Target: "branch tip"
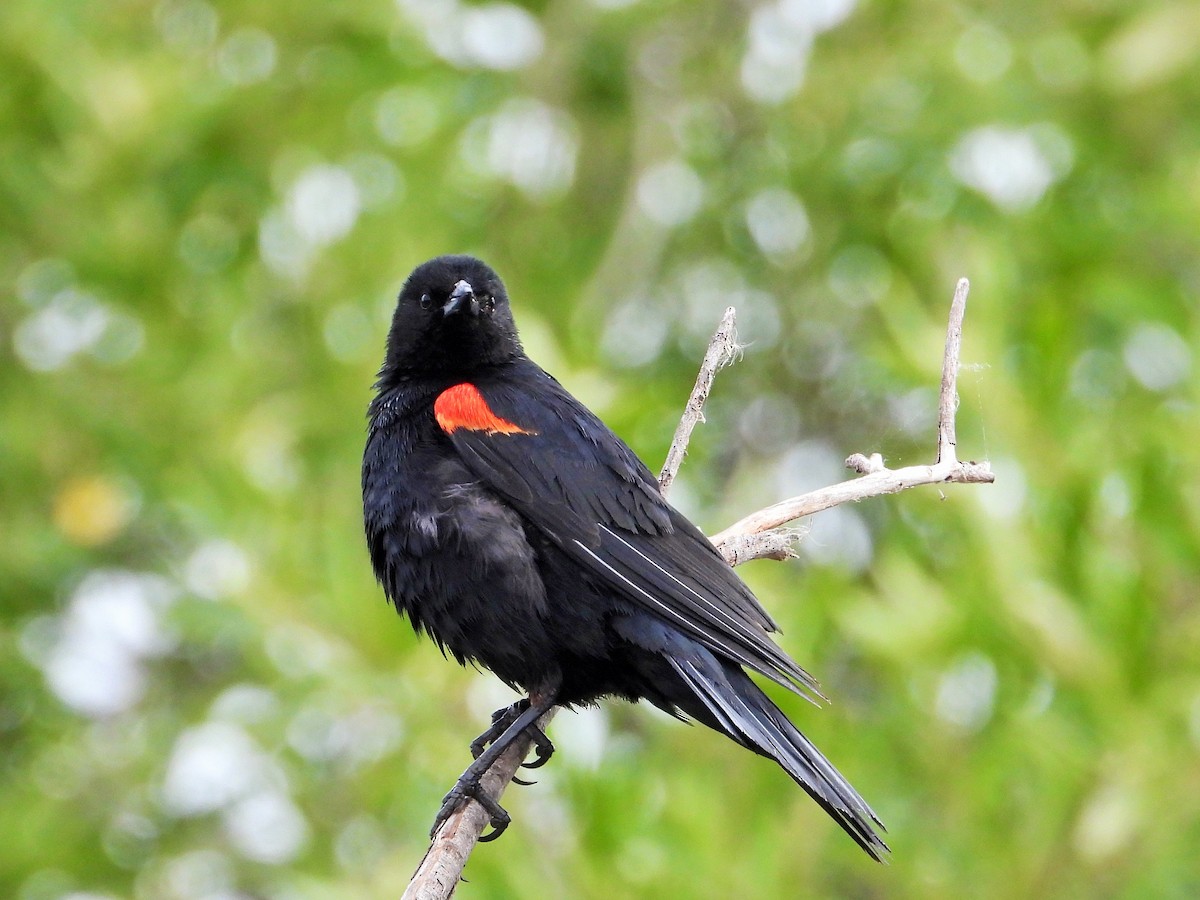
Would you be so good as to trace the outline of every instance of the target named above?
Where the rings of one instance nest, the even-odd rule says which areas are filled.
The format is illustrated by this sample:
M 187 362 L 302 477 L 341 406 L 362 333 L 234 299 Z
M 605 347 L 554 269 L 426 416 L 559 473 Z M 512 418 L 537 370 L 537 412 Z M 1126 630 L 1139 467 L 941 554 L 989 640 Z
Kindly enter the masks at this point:
M 963 322 L 966 302 L 969 291 L 969 280 L 961 277 L 956 286 L 951 305 L 942 367 L 939 403 L 937 442 L 937 462 L 956 463 L 956 445 L 955 418 L 957 406 L 957 378 L 960 360 Z
M 742 349 L 737 342 L 736 327 L 736 311 L 734 307 L 727 307 L 710 341 L 693 388 L 676 431 L 659 477 L 660 492 L 666 495 L 676 477 L 686 455 L 692 432 L 697 424 L 704 421 L 704 405 L 710 392 L 718 370 L 736 361 Z

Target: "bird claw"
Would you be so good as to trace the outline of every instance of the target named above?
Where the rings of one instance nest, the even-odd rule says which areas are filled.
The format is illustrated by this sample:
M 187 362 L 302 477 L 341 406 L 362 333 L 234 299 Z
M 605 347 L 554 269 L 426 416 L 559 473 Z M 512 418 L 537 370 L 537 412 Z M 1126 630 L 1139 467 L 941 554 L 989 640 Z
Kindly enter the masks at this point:
M 482 787 L 478 778 L 460 778 L 444 798 L 431 830 L 430 837 L 434 838 L 443 825 L 465 804 L 472 799 L 479 803 L 488 814 L 492 831 L 479 837 L 479 841 L 486 842 L 494 840 L 502 834 L 511 822 L 509 814 Z
M 470 748 L 473 758 L 478 759 L 486 747 L 502 735 L 507 729 L 528 707 L 530 702 L 526 699 L 522 699 L 508 706 L 494 711 L 491 715 L 491 726 L 471 742 Z
M 555 751 L 554 745 L 543 731 L 534 724 L 525 730 L 532 738 L 536 755 L 533 761 L 522 763 L 522 767 L 530 769 L 539 768 L 549 761 Z
M 492 724 L 470 744 L 470 748 L 473 758 L 478 759 L 489 745 L 503 734 L 529 706 L 529 699 L 523 699 L 491 713 Z M 532 769 L 541 767 L 549 760 L 556 748 L 543 731 L 535 725 L 530 725 L 524 730 L 533 740 L 535 752 L 535 759 L 526 763 L 522 763 L 522 767 Z M 513 778 L 515 783 L 527 786 L 532 783 Z

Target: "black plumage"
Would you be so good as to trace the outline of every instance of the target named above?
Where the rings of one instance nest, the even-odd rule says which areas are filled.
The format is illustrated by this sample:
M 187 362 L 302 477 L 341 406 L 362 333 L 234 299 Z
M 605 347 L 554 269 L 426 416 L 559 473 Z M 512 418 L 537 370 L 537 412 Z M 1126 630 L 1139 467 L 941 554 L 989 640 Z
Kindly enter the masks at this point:
M 502 282 L 490 268 L 472 257 L 446 255 L 416 268 L 400 293 L 373 402 L 362 476 L 366 534 L 375 573 L 395 606 L 461 663 L 476 662 L 531 697 L 492 733 L 498 749 L 552 704 L 585 704 L 606 696 L 648 700 L 671 714 L 690 716 L 779 764 L 876 860 L 886 848 L 875 827 L 880 822 L 865 801 L 751 680 L 746 668 L 813 699 L 821 697 L 816 681 L 770 640 L 776 624 L 701 532 L 661 496 L 655 477 L 612 431 L 523 353 Z M 466 796 L 480 798 L 501 830 L 508 819 L 492 799 L 480 796 L 473 766 L 447 798 L 443 816 Z

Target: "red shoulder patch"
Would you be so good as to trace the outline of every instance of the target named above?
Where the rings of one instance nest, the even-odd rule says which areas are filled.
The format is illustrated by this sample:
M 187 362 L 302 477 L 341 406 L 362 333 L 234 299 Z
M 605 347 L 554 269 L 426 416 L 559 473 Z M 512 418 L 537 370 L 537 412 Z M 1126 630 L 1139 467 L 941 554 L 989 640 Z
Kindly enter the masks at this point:
M 473 384 L 465 382 L 446 389 L 436 399 L 434 405 L 434 415 L 441 429 L 449 435 L 460 428 L 474 431 L 482 431 L 492 434 L 535 434 L 498 416 L 491 410 L 482 394 Z

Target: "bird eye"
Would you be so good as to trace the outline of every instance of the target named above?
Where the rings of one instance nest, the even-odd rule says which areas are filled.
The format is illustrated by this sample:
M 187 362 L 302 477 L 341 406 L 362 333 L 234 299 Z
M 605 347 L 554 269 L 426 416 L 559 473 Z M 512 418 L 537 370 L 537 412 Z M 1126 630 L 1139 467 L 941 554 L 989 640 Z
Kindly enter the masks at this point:
M 494 296 L 490 294 L 486 294 L 480 298 L 480 304 L 482 310 L 490 312 L 495 309 L 496 302 Z
M 427 292 L 420 297 L 420 305 L 423 310 L 429 310 L 432 306 L 432 298 Z

